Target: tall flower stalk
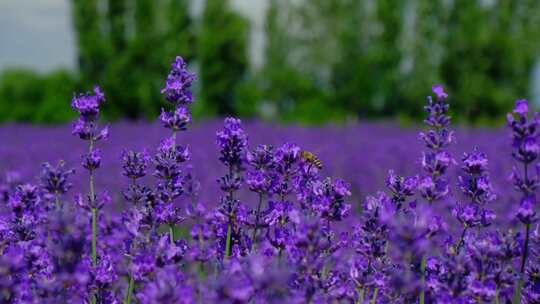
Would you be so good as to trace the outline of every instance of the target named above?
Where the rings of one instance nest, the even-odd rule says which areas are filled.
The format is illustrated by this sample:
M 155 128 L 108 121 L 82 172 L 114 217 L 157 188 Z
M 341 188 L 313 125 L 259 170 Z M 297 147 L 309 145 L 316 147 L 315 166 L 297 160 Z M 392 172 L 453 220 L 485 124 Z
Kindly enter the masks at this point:
M 489 202 L 493 201 L 496 197 L 493 191 L 487 170 L 488 160 L 485 154 L 476 149 L 470 153 L 465 153 L 462 160 L 463 164 L 462 169 L 465 174 L 458 177 L 458 184 L 464 196 L 468 198 L 467 202 L 463 203 L 457 202 L 452 213 L 463 226 L 461 234 L 456 246 L 456 251 L 458 254 L 464 244 L 465 237 L 468 230 L 476 227 L 480 228 L 489 226 L 495 217 L 495 213 L 486 206 Z
M 440 84 L 436 84 L 432 86 L 432 91 L 436 96 L 435 102 L 430 95 L 428 98 L 428 105 L 424 107 L 428 115 L 424 122 L 430 129 L 426 132 L 421 132 L 420 137 L 428 150 L 422 155 L 422 167 L 425 173 L 419 183 L 419 189 L 422 196 L 430 205 L 437 201 L 444 199 L 449 192 L 449 185 L 447 180 L 444 175 L 452 161 L 451 155 L 448 153 L 447 148 L 454 140 L 454 132 L 449 128 L 451 120 L 448 114 L 449 106 L 446 101 L 448 95 Z M 427 257 L 423 255 L 420 266 L 422 285 L 419 300 L 420 304 L 425 304 L 425 274 Z
M 524 225 L 525 230 L 519 272 L 520 277 L 516 285 L 513 299 L 513 303 L 520 303 L 521 299 L 521 289 L 522 289 L 529 251 L 529 242 L 531 226 L 537 219 L 534 207 L 536 200 L 536 196 L 534 192 L 537 188 L 539 183 L 538 177 L 531 176 L 529 171 L 531 167 L 537 159 L 540 151 L 540 147 L 537 140 L 539 135 L 538 128 L 540 121 L 539 113 L 535 113 L 529 117 L 529 109 L 527 100 L 522 99 L 516 101 L 513 113 L 509 113 L 507 117 L 508 125 L 511 129 L 513 142 L 512 147 L 512 155 L 522 169 L 514 168 L 511 176 L 514 186 L 521 194 L 520 204 L 517 213 L 517 217 Z
M 247 172 L 246 183 L 249 187 L 250 190 L 258 194 L 258 201 L 255 213 L 255 217 L 253 225 L 253 230 L 251 239 L 252 243 L 252 250 L 256 250 L 258 233 L 261 223 L 261 214 L 265 198 L 267 198 L 272 194 L 273 178 L 274 172 L 273 172 L 275 165 L 273 159 L 273 146 L 261 145 L 246 155 L 247 162 L 251 165 L 251 169 Z
M 132 217 L 142 217 L 138 210 L 142 208 L 141 204 L 146 203 L 148 191 L 137 183 L 137 180 L 145 176 L 150 158 L 149 154 L 145 151 L 139 152 L 129 151 L 125 151 L 122 153 L 123 175 L 129 179 L 130 183 L 127 189 L 123 193 L 124 198 L 133 205 Z M 129 275 L 128 285 L 125 298 L 125 304 L 131 304 L 132 300 L 135 282 L 134 274 L 130 272 Z M 127 226 L 131 224 L 130 231 L 136 237 L 139 232 L 138 230 L 140 223 L 136 221 L 126 221 Z M 133 256 L 131 251 L 136 251 L 137 240 L 131 240 L 128 251 L 129 256 Z M 131 268 L 133 268 L 133 261 L 131 261 Z
M 421 132 L 420 137 L 428 150 L 423 153 L 422 160 L 422 168 L 425 173 L 419 184 L 420 191 L 424 199 L 431 204 L 438 200 L 442 200 L 449 192 L 449 186 L 448 181 L 444 176 L 449 166 L 452 162 L 451 156 L 447 150 L 448 146 L 454 141 L 454 132 L 449 128 L 450 124 L 450 118 L 447 114 L 450 106 L 446 102 L 448 95 L 441 86 L 436 84 L 432 88 L 433 93 L 437 96 L 435 101 L 428 95 L 428 105 L 424 107 L 428 115 L 424 122 L 430 129 L 426 132 Z
M 108 137 L 108 127 L 101 129 L 98 128 L 99 107 L 105 100 L 104 94 L 98 86 L 94 86 L 93 93 L 84 93 L 74 96 L 71 104 L 73 109 L 77 111 L 80 115 L 78 120 L 73 125 L 73 129 L 72 133 L 81 139 L 88 142 L 88 153 L 84 155 L 82 164 L 89 174 L 89 187 L 88 202 L 87 206 L 90 211 L 91 215 L 92 238 L 91 243 L 91 254 L 92 264 L 95 268 L 97 264 L 97 232 L 98 210 L 102 205 L 97 199 L 94 178 L 94 171 L 100 167 L 101 163 L 101 155 L 100 150 L 95 148 L 95 143 Z
M 268 240 L 272 246 L 278 250 L 278 256 L 280 260 L 288 240 L 292 237 L 294 228 L 298 222 L 298 213 L 291 198 L 289 197 L 294 189 L 293 181 L 297 179 L 298 165 L 300 158 L 301 147 L 291 143 L 286 143 L 278 148 L 274 156 L 275 170 L 276 175 L 274 192 L 277 197 L 270 201 L 268 211 L 264 219 L 265 223 L 270 227 L 267 233 Z M 269 232 L 272 231 L 273 235 Z
M 98 210 L 102 208 L 104 204 L 109 198 L 106 194 L 102 200 L 97 198 L 94 179 L 94 171 L 98 169 L 101 165 L 101 154 L 100 150 L 95 148 L 95 143 L 108 137 L 108 126 L 100 130 L 98 125 L 99 113 L 99 107 L 105 100 L 104 94 L 98 86 L 94 86 L 93 94 L 88 92 L 74 96 L 72 100 L 72 108 L 80 114 L 79 118 L 73 125 L 72 133 L 81 139 L 88 142 L 88 153 L 83 156 L 82 166 L 89 172 L 89 191 L 86 203 L 80 196 L 78 200 L 78 204 L 89 211 L 91 215 L 91 260 L 94 271 L 98 266 L 97 240 L 98 228 Z M 96 303 L 97 297 L 94 293 L 91 298 L 91 303 Z
M 243 160 L 245 157 L 247 145 L 247 135 L 242 128 L 240 119 L 230 118 L 226 118 L 224 124 L 223 130 L 216 133 L 218 146 L 220 150 L 220 160 L 227 168 L 227 172 L 219 181 L 221 190 L 225 193 L 221 200 L 221 204 L 219 208 L 220 215 L 225 220 L 226 224 L 224 256 L 226 260 L 231 254 L 233 237 L 238 243 L 241 235 L 239 223 L 239 211 L 242 210 L 239 200 L 235 197 L 235 193 L 240 187 L 242 182 Z
M 161 185 L 163 191 L 169 192 L 163 201 L 162 211 L 165 211 L 165 217 L 169 217 L 167 223 L 169 227 L 169 231 L 171 244 L 174 244 L 174 225 L 181 221 L 169 218 L 176 217 L 173 199 L 178 195 L 181 179 L 180 169 L 172 164 L 176 161 L 177 164 L 187 160 L 187 157 L 177 155 L 187 155 L 187 148 L 178 149 L 176 142 L 177 132 L 186 130 L 188 125 L 192 119 L 188 106 L 193 102 L 193 96 L 191 90 L 191 86 L 196 77 L 194 73 L 189 72 L 187 68 L 187 64 L 182 57 L 177 56 L 171 65 L 171 69 L 166 79 L 165 86 L 161 91 L 167 101 L 175 107 L 169 111 L 162 109 L 160 117 L 160 120 L 164 127 L 171 130 L 171 140 L 165 145 L 161 145 L 160 154 L 169 156 L 170 164 L 176 172 L 170 173 L 179 173 L 167 177 Z M 156 161 L 156 166 L 163 165 L 166 160 L 162 158 Z M 170 151 L 164 151 L 165 146 Z

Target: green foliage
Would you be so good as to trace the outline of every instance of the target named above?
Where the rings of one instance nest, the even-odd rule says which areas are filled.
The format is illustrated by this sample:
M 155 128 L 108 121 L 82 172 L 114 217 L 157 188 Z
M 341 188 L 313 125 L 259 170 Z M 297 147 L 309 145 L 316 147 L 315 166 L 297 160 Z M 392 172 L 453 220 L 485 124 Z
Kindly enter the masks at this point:
M 499 115 L 511 107 L 513 100 L 517 97 L 527 97 L 531 69 L 538 53 L 539 44 L 534 37 L 538 37 L 540 26 L 538 14 L 540 10 L 540 3 L 536 1 L 496 1 L 492 6 L 486 6 L 474 1 L 466 1 L 462 0 L 457 2 L 451 11 L 448 23 L 447 50 L 442 62 L 442 74 L 452 90 L 461 118 L 468 120 L 475 120 L 485 116 Z
M 95 81 L 100 78 L 101 74 L 106 65 L 108 56 L 107 51 L 107 43 L 102 32 L 101 14 L 98 10 L 97 0 L 72 0 L 72 15 L 74 28 L 77 40 L 78 52 L 78 63 L 80 71 L 83 76 L 82 81 L 92 80 Z
M 70 119 L 74 116 L 69 105 L 76 82 L 75 77 L 67 71 L 61 70 L 55 71 L 45 75 L 38 74 L 30 70 L 18 69 L 10 69 L 3 72 L 0 78 L 0 121 L 28 121 L 44 123 L 53 123 L 64 122 Z
M 124 116 L 131 119 L 148 118 L 155 118 L 161 107 L 166 106 L 160 93 L 161 88 L 171 63 L 176 55 L 180 54 L 188 61 L 193 60 L 193 52 L 194 37 L 191 18 L 188 12 L 188 0 L 106 0 L 107 7 L 106 15 L 98 11 L 98 4 L 94 1 L 73 0 L 73 17 L 77 35 L 80 57 L 81 82 L 86 86 L 98 82 L 106 92 L 109 102 L 105 104 L 104 115 L 111 120 Z M 85 61 L 102 63 L 91 69 L 86 68 Z M 131 27 L 128 22 L 132 17 L 134 21 Z M 101 55 L 92 57 L 93 53 Z
M 199 78 L 202 84 L 201 96 L 206 101 L 209 112 L 221 115 L 225 115 L 237 112 L 235 106 L 239 91 L 239 84 L 245 78 L 248 65 L 247 52 L 248 25 L 247 21 L 237 13 L 233 12 L 229 6 L 229 2 L 225 0 L 209 0 L 206 5 L 202 18 L 202 23 L 198 41 L 197 56 L 200 69 Z
M 423 115 L 421 110 L 432 83 L 441 82 L 451 94 L 452 108 L 458 119 L 475 122 L 483 122 L 500 118 L 511 106 L 515 98 L 528 97 L 531 69 L 539 54 L 540 2 L 530 0 L 520 1 L 440 0 L 395 1 L 391 0 L 369 1 L 342 0 L 330 1 L 318 0 L 293 2 L 281 0 L 272 0 L 267 18 L 266 66 L 260 73 L 268 78 L 263 81 L 263 100 L 273 100 L 285 117 L 300 117 L 308 109 L 327 109 L 328 119 L 334 120 L 336 116 L 378 117 L 385 116 L 418 119 Z

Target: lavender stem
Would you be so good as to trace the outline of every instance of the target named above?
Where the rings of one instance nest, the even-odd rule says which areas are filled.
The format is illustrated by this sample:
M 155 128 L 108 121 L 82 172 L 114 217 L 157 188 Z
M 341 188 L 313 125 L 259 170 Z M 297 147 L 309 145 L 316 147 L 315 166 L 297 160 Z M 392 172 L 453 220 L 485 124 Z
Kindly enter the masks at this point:
M 171 223 L 169 226 L 169 233 L 171 245 L 172 243 L 174 246 L 174 227 Z
M 424 255 L 422 256 L 421 267 L 421 291 L 419 301 L 420 304 L 424 304 L 425 302 L 425 280 L 426 262 L 427 260 L 426 255 Z
M 379 289 L 377 286 L 374 290 L 373 296 L 371 300 L 371 304 L 375 304 L 377 300 Z
M 126 304 L 131 304 L 133 291 L 134 285 L 134 280 L 132 275 L 130 275 L 129 281 L 126 298 Z
M 263 200 L 263 194 L 261 193 L 259 193 L 259 200 L 256 213 L 256 218 L 255 225 L 252 237 L 252 251 L 256 249 L 256 241 L 258 226 L 259 228 L 260 211 Z
M 231 236 L 232 230 L 230 222 L 227 227 L 226 245 L 225 252 L 225 259 L 227 259 L 230 255 Z

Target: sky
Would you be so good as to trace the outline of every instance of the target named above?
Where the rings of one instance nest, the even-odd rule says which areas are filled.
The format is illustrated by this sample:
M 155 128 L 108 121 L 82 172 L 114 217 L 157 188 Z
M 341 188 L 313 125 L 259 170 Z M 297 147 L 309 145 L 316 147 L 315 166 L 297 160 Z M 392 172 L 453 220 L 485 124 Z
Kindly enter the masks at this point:
M 70 0 L 0 0 L 0 70 L 12 66 L 32 68 L 44 72 L 59 68 L 75 68 L 76 59 L 75 38 L 72 28 L 70 12 Z M 231 0 L 232 6 L 251 20 L 252 26 L 250 49 L 250 58 L 256 66 L 262 63 L 262 51 L 264 40 L 262 35 L 266 0 Z M 192 13 L 196 15 L 200 14 L 204 6 L 204 0 L 192 0 Z
M 43 72 L 62 67 L 72 68 L 75 64 L 75 42 L 71 26 L 69 0 L 0 0 L 0 70 L 6 67 L 13 66 L 33 68 Z

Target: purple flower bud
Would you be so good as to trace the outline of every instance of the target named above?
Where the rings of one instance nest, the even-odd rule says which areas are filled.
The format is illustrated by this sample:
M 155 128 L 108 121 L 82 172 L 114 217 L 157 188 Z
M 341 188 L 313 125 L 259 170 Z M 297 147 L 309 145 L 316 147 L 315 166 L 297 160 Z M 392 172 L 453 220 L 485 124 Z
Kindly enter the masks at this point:
M 173 181 L 178 179 L 181 175 L 181 171 L 180 164 L 190 159 L 190 155 L 189 148 L 175 145 L 173 138 L 168 138 L 161 141 L 160 145 L 156 154 L 154 158 L 154 163 L 155 167 L 154 176 L 155 176 L 163 180 Z
M 46 190 L 50 194 L 63 194 L 67 192 L 69 188 L 71 188 L 72 184 L 68 182 L 68 177 L 76 172 L 72 169 L 64 169 L 65 163 L 61 160 L 56 167 L 54 167 L 48 163 L 43 164 L 40 178 L 41 182 L 41 187 Z
M 139 250 L 136 255 L 132 261 L 130 269 L 130 272 L 133 276 L 135 280 L 140 281 L 142 280 L 153 272 L 155 268 L 155 260 L 153 256 L 148 252 L 144 250 Z
M 80 139 L 98 141 L 103 139 L 107 139 L 109 135 L 109 130 L 108 126 L 107 126 L 100 130 L 98 130 L 98 124 L 94 121 L 88 121 L 82 118 L 80 118 L 74 122 L 72 126 L 72 134 L 79 137 Z
M 101 193 L 94 198 L 93 199 L 87 196 L 85 200 L 82 195 L 79 194 L 75 196 L 75 201 L 76 205 L 84 209 L 85 210 L 90 211 L 95 208 L 96 209 L 101 210 L 104 206 L 105 205 L 110 203 L 111 202 L 111 198 L 106 190 Z
M 84 93 L 74 96 L 71 104 L 73 109 L 79 112 L 82 119 L 89 121 L 94 121 L 99 113 L 99 106 L 105 101 L 105 97 L 103 93 L 99 87 L 95 85 L 94 90 L 94 94 L 88 93 Z
M 101 153 L 100 149 L 94 149 L 89 153 L 84 155 L 82 164 L 84 168 L 91 171 L 99 168 L 101 164 Z
M 417 187 L 418 183 L 418 177 L 408 177 L 406 178 L 396 175 L 393 170 L 389 170 L 386 182 L 387 187 L 394 193 L 405 196 L 409 196 L 413 195 Z
M 265 177 L 263 173 L 259 171 L 255 171 L 253 172 L 251 171 L 247 173 L 246 182 L 250 190 L 255 192 L 262 193 L 266 192 L 268 188 L 268 181 Z
M 432 90 L 434 94 L 435 93 L 438 99 L 446 99 L 448 96 L 449 95 L 445 92 L 443 86 L 439 84 L 435 84 L 432 86 Z
M 137 179 L 145 176 L 147 167 L 150 160 L 150 156 L 146 150 L 139 152 L 130 151 L 124 150 L 122 153 L 122 161 L 123 175 L 131 179 Z
M 221 155 L 219 159 L 225 164 L 230 167 L 233 167 L 237 169 L 241 169 L 242 161 L 245 157 L 247 142 L 247 135 L 242 128 L 241 120 L 239 119 L 229 117 L 224 120 L 224 130 L 216 132 L 218 146 L 220 150 Z
M 177 207 L 172 203 L 160 202 L 158 206 L 155 211 L 156 213 L 156 217 L 160 223 L 172 225 L 178 225 L 182 223 L 185 219 L 181 214 L 181 209 Z
M 536 204 L 536 200 L 534 196 L 530 194 L 530 196 L 525 197 L 521 200 L 519 208 L 517 212 L 517 218 L 522 222 L 526 224 L 528 224 L 533 223 L 537 221 L 536 213 L 534 210 L 534 205 Z
M 536 159 L 540 150 L 540 148 L 536 139 L 537 138 L 527 137 L 529 138 L 525 138 L 523 142 L 523 147 L 519 150 L 521 150 L 519 154 L 520 159 L 524 161 L 525 162 L 531 162 Z
M 449 186 L 445 181 L 441 180 L 434 181 L 431 177 L 427 176 L 422 178 L 418 184 L 418 188 L 422 196 L 427 200 L 431 202 L 438 200 L 446 196 L 449 192 Z
M 183 274 L 174 265 L 170 265 L 156 270 L 156 272 L 152 279 L 138 289 L 136 296 L 141 303 L 156 304 L 163 303 L 164 299 L 172 303 L 195 303 L 197 298 L 192 288 Z
M 109 255 L 105 254 L 101 254 L 96 267 L 92 269 L 92 273 L 94 277 L 95 281 L 98 285 L 103 285 L 110 284 L 117 280 L 118 276 L 117 277 L 116 271 L 114 267 L 114 263 Z
M 161 91 L 162 94 L 165 94 L 166 100 L 176 105 L 184 105 L 192 103 L 193 99 L 191 88 L 192 82 L 196 79 L 195 74 L 191 73 L 187 70 L 187 65 L 181 56 L 177 56 L 175 60 L 172 64 L 170 73 L 169 73 L 166 81 L 165 86 Z
M 232 175 L 227 174 L 219 179 L 218 180 L 218 181 L 220 185 L 220 189 L 225 192 L 228 192 L 235 191 L 239 190 L 242 183 L 242 179 L 234 174 Z
M 475 147 L 475 150 L 471 153 L 464 153 L 463 160 L 462 158 L 463 164 L 463 170 L 470 174 L 479 174 L 487 170 L 488 160 L 486 154 L 479 151 Z
M 526 116 L 529 110 L 528 107 L 528 101 L 525 99 L 520 99 L 515 101 L 515 108 L 513 109 L 513 113 L 516 113 L 522 116 Z
M 300 155 L 300 147 L 294 144 L 290 143 L 286 143 L 281 146 L 275 153 L 274 162 L 283 166 L 288 166 L 298 160 Z
M 269 210 L 268 214 L 264 218 L 264 222 L 271 226 L 279 225 L 277 224 L 288 222 L 290 218 L 291 212 L 293 212 L 293 204 L 288 201 L 269 201 Z
M 108 139 L 109 135 L 109 126 L 106 126 L 102 129 L 95 135 L 94 140 L 95 141 L 105 140 Z
M 40 197 L 36 186 L 29 184 L 23 184 L 16 187 L 15 192 L 9 199 L 8 203 L 8 207 L 10 207 L 17 217 L 21 217 L 26 214 L 31 214 L 37 211 L 37 205 L 40 201 Z
M 144 186 L 136 185 L 130 185 L 127 189 L 122 192 L 123 196 L 125 200 L 132 203 L 136 205 L 141 204 L 143 204 L 147 202 L 153 201 L 153 197 L 154 193 L 153 193 L 152 189 L 149 188 Z
M 161 109 L 160 119 L 164 127 L 168 128 L 174 131 L 186 130 L 187 126 L 191 121 L 191 115 L 190 110 L 182 106 L 178 106 L 173 112 L 168 112 L 163 109 Z
M 273 147 L 266 145 L 260 145 L 254 151 L 249 151 L 246 155 L 246 160 L 254 167 L 259 170 L 266 169 L 273 167 L 273 161 L 274 157 L 273 152 Z

